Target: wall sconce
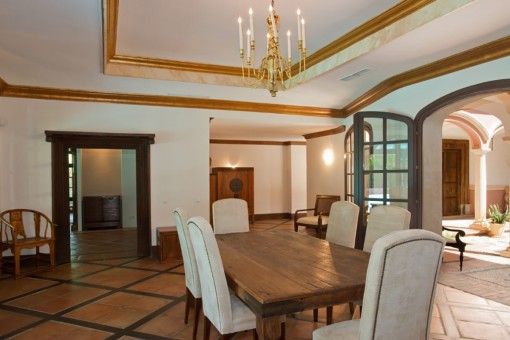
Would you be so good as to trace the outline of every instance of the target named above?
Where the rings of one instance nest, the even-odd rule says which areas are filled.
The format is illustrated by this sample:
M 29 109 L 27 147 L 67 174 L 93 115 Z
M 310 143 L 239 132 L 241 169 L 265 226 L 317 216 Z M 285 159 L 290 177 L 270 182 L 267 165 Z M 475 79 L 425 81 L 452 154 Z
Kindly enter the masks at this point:
M 334 155 L 332 150 L 330 149 L 326 149 L 323 153 L 322 158 L 323 156 L 324 163 L 329 166 L 330 165 L 333 163 L 334 159 Z

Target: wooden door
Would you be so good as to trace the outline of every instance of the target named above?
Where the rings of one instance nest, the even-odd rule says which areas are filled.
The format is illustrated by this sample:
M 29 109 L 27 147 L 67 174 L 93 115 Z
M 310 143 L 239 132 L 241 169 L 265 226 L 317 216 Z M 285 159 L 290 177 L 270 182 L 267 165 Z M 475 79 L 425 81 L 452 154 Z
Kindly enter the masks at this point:
M 468 203 L 468 154 L 469 142 L 466 140 L 443 140 L 442 165 L 442 176 L 443 180 L 442 187 L 442 206 L 443 216 L 461 215 L 463 213 L 461 206 Z

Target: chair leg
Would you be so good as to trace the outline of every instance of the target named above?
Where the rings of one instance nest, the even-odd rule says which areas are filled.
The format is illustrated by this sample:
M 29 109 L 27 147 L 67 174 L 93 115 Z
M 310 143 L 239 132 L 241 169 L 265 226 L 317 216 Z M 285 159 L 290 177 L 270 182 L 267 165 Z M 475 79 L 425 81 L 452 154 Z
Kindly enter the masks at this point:
M 351 316 L 354 314 L 355 307 L 354 306 L 353 302 L 349 302 L 349 308 Z
M 17 279 L 21 276 L 20 273 L 20 250 L 19 248 L 15 248 L 14 251 L 14 262 L 15 260 L 14 266 L 15 268 L 14 273 L 15 279 Z
M 210 335 L 210 331 L 211 323 L 209 319 L 204 315 L 204 327 L 203 340 L 209 340 Z
M 188 317 L 190 305 L 190 301 L 192 297 L 192 295 L 188 288 L 186 286 L 186 291 L 185 308 L 185 314 L 184 323 L 187 324 L 188 322 Z
M 313 320 L 314 322 L 318 322 L 318 309 L 314 309 L 313 312 Z
M 252 330 L 252 334 L 253 340 L 258 340 L 258 336 L 256 328 Z
M 333 306 L 328 306 L 327 309 L 327 319 L 326 323 L 327 325 L 331 325 L 332 324 L 333 310 Z
M 285 324 L 285 322 L 282 322 L 281 325 L 281 331 L 280 340 L 285 340 L 285 327 L 286 329 Z
M 196 338 L 197 331 L 198 327 L 200 311 L 202 307 L 202 299 L 200 298 L 195 298 L 195 315 L 193 331 L 193 340 L 197 339 Z
M 463 252 L 465 251 L 460 251 L 459 259 L 460 261 L 460 271 L 462 271 L 463 267 Z

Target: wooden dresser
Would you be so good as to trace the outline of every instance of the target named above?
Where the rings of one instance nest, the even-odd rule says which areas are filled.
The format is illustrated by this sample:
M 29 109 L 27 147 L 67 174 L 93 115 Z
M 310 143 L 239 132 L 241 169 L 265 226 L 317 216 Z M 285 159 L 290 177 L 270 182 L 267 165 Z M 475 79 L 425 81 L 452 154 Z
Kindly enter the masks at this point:
M 210 193 L 211 215 L 212 213 L 212 203 L 217 200 L 227 198 L 239 198 L 245 200 L 248 205 L 248 210 L 251 221 L 254 222 L 254 167 L 248 167 L 230 168 L 228 167 L 217 167 L 212 169 L 210 176 Z
M 84 196 L 82 203 L 82 212 L 83 230 L 115 228 L 122 228 L 121 218 L 122 220 L 121 208 L 121 196 L 117 195 L 106 195 L 104 196 Z

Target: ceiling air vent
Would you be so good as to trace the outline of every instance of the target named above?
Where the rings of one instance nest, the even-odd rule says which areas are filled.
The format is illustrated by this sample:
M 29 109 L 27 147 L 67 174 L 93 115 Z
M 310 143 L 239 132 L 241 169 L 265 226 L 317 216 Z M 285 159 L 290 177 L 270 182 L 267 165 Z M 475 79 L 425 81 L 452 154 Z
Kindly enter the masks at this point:
M 349 81 L 353 79 L 357 78 L 366 73 L 370 71 L 370 69 L 366 68 L 358 71 L 349 75 L 339 79 L 341 81 Z

